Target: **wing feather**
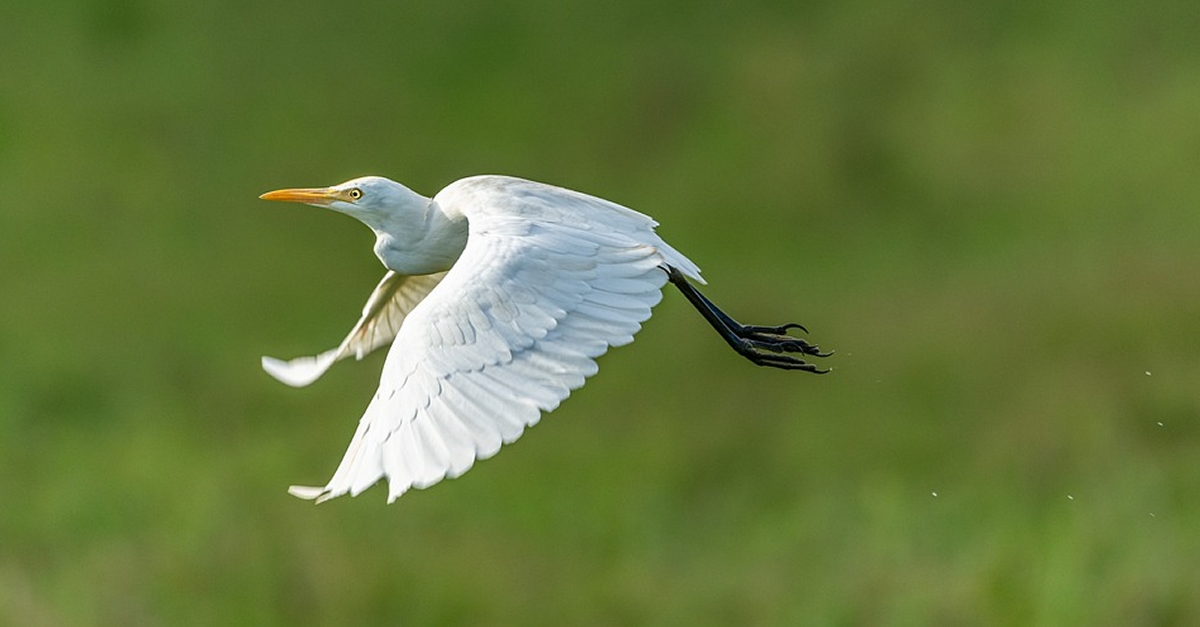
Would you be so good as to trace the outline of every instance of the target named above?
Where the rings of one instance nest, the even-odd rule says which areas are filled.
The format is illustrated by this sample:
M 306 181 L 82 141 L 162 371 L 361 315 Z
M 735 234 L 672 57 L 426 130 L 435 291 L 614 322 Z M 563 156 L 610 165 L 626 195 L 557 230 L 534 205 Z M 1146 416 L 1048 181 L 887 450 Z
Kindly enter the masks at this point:
M 383 369 L 379 390 L 366 410 L 338 469 L 323 488 L 293 487 L 292 494 L 321 501 L 348 493 L 354 496 L 383 478 L 387 480 L 389 502 L 413 488 L 423 488 L 466 472 L 477 459 L 486 459 L 514 440 L 598 371 L 595 359 L 612 346 L 629 343 L 659 301 L 667 277 L 662 266 L 671 265 L 699 280 L 698 268 L 656 236 L 652 219 L 621 206 L 571 191 L 505 177 L 475 177 L 451 185 L 434 199 L 444 210 L 461 212 L 469 222 L 469 242 L 456 264 L 407 315 L 397 333 Z

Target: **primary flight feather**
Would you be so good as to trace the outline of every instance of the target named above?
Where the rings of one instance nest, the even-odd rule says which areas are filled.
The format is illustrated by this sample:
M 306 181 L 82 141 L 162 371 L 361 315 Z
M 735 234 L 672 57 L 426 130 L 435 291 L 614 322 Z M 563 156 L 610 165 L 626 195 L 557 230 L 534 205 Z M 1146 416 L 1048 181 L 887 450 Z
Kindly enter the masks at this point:
M 558 187 L 505 176 L 475 176 L 450 184 L 431 199 L 387 178 L 368 176 L 326 188 L 287 189 L 264 193 L 262 199 L 307 203 L 345 213 L 367 224 L 376 234 L 375 253 L 388 270 L 363 309 L 362 317 L 339 346 L 316 356 L 283 361 L 264 356 L 263 369 L 293 387 L 309 385 L 340 359 L 362 356 L 391 342 L 379 385 L 334 476 L 322 487 L 291 487 L 292 495 L 322 501 L 348 493 L 354 496 L 386 477 L 390 503 L 412 487 L 423 488 L 460 474 L 518 437 L 598 370 L 594 360 L 610 347 L 629 343 L 661 298 L 661 288 L 669 279 L 735 350 L 758 365 L 825 373 L 793 354 L 825 356 L 816 346 L 786 333 L 797 324 L 766 327 L 739 324 L 710 302 L 687 279 L 704 282 L 696 265 L 657 236 L 653 219 L 616 203 Z

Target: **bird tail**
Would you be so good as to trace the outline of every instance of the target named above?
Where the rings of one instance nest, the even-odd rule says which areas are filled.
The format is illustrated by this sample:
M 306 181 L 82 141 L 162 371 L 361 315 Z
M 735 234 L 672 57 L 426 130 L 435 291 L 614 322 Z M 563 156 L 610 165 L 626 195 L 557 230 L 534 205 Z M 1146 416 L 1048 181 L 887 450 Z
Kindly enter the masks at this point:
M 655 246 L 666 265 L 676 268 L 687 277 L 701 284 L 706 284 L 697 265 L 681 253 L 668 244 L 660 238 L 658 243 Z

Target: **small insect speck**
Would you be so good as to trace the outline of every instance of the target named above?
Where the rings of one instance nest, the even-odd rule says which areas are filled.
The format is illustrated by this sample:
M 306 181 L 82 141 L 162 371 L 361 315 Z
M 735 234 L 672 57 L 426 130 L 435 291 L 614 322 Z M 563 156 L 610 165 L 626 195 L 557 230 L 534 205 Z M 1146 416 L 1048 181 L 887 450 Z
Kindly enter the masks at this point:
M 1156 517 L 1155 513 L 1151 512 L 1149 512 L 1149 516 L 1153 518 L 1154 517 Z
M 938 494 L 936 491 L 932 491 L 934 492 L 931 492 L 931 495 L 936 498 L 937 496 L 938 498 Z
M 1067 496 L 1068 500 L 1069 500 L 1073 501 L 1074 499 L 1073 495 L 1068 494 Z
M 1145 371 L 1145 375 L 1147 376 L 1151 376 L 1151 372 L 1149 371 Z
M 1164 423 L 1160 421 L 1158 421 L 1157 424 L 1158 426 L 1163 427 L 1164 425 Z

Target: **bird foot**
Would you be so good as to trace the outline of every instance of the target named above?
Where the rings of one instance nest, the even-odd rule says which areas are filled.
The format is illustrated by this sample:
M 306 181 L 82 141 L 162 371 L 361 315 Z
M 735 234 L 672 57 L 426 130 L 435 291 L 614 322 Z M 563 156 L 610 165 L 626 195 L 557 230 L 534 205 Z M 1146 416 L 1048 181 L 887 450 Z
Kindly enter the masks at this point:
M 793 354 L 823 358 L 832 355 L 832 351 L 824 352 L 815 344 L 788 334 L 789 330 L 796 328 L 807 334 L 807 328 L 797 323 L 789 323 L 775 326 L 743 325 L 734 320 L 699 292 L 675 267 L 666 266 L 666 271 L 670 280 L 734 350 L 754 364 L 788 370 L 799 370 L 816 374 L 825 374 L 831 370 L 818 367 Z
M 802 325 L 794 323 L 776 326 L 740 325 L 734 323 L 728 329 L 736 339 L 730 342 L 735 351 L 757 365 L 786 369 L 800 370 L 817 374 L 829 373 L 830 369 L 822 369 L 789 353 L 797 353 L 822 358 L 832 355 L 834 351 L 824 352 L 816 345 L 799 338 L 786 334 L 787 330 L 795 328 L 806 331 Z

